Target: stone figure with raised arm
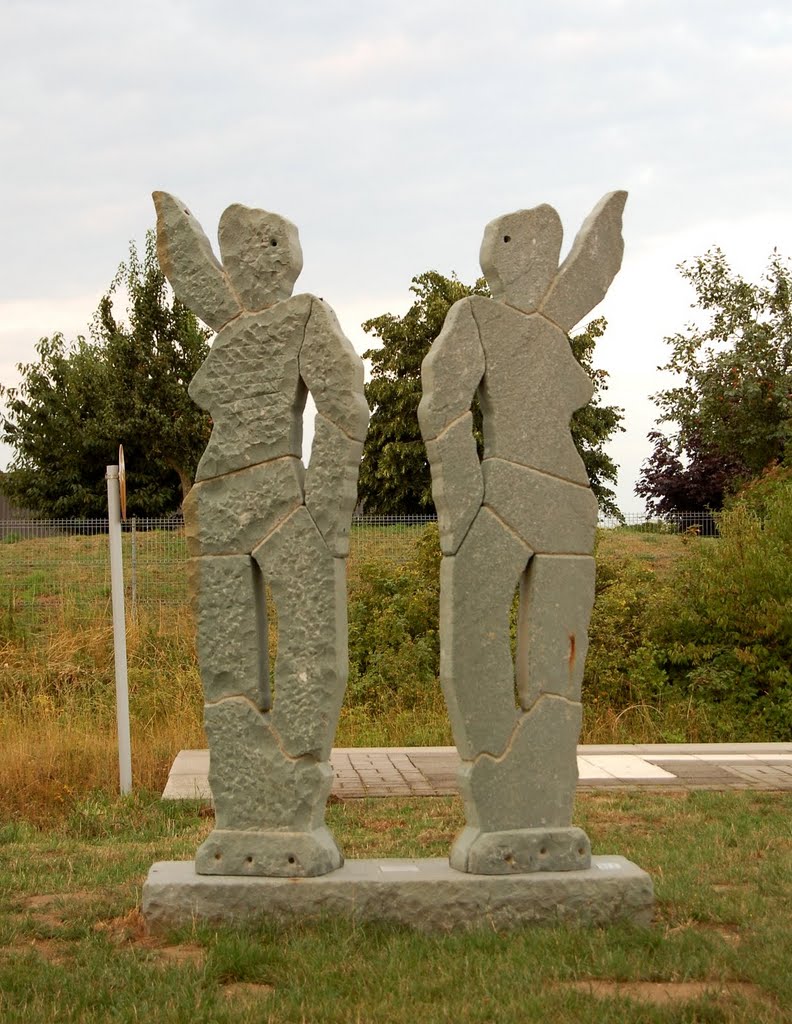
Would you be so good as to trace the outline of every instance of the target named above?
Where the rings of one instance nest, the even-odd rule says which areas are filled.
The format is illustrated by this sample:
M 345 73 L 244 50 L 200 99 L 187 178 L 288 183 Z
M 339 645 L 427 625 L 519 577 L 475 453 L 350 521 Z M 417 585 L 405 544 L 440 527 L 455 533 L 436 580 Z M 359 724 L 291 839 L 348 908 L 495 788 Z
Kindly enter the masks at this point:
M 572 353 L 567 334 L 603 297 L 621 265 L 624 192 L 606 194 L 584 223 L 565 261 L 558 267 L 563 232 L 558 214 L 548 204 L 499 217 L 486 227 L 479 257 L 493 297 L 469 296 L 455 303 L 422 366 L 423 394 L 418 415 L 429 458 L 442 547 L 440 615 L 441 681 L 462 762 L 459 777 L 467 824 L 450 851 L 453 868 L 479 874 L 582 869 L 590 865 L 590 844 L 584 832 L 570 825 L 577 774 L 576 747 L 581 725 L 581 685 L 594 590 L 593 546 L 598 506 L 570 432 L 571 414 L 591 400 L 592 384 Z M 477 392 L 483 416 L 484 454 L 480 462 L 472 432 L 471 401 Z M 516 659 L 510 652 L 509 616 L 516 588 L 520 586 Z
M 224 211 L 219 224 L 220 264 L 197 220 L 180 200 L 164 192 L 155 192 L 159 261 L 177 296 L 217 333 L 209 354 L 190 385 L 190 396 L 212 416 L 213 429 L 184 508 L 197 604 L 198 652 L 205 697 L 205 723 L 210 746 L 210 782 L 216 810 L 216 827 L 195 855 L 198 874 L 303 876 L 324 874 L 343 864 L 341 854 L 323 819 L 332 779 L 329 757 L 347 677 L 347 641 L 345 561 L 368 411 L 363 392 L 363 366 L 328 305 L 314 295 L 291 295 L 303 262 L 296 226 L 276 214 L 235 204 Z M 302 415 L 308 391 L 317 408 L 311 460 L 306 471 L 302 463 Z M 270 587 L 279 625 L 273 692 L 270 685 L 266 585 Z

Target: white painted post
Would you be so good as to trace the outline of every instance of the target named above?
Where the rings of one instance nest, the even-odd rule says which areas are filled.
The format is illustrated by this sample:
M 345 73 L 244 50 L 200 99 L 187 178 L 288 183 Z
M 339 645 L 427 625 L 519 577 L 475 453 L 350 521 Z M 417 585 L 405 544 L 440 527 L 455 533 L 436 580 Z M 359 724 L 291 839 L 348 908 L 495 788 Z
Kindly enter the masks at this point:
M 120 790 L 123 795 L 132 790 L 131 747 L 129 711 L 126 639 L 121 532 L 119 466 L 106 466 L 108 501 L 110 561 L 113 620 L 119 762 Z

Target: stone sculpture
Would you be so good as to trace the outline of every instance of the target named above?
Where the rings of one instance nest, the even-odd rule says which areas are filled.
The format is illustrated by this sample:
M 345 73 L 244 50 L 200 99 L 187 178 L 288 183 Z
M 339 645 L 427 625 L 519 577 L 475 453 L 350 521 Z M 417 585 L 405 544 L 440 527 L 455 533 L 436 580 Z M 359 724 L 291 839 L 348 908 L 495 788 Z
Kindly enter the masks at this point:
M 358 470 L 369 415 L 363 392 L 363 365 L 324 300 L 308 294 L 291 296 L 303 262 L 296 226 L 276 214 L 235 204 L 224 211 L 219 224 L 220 265 L 199 223 L 179 199 L 156 191 L 158 259 L 177 296 L 217 333 L 209 355 L 189 386 L 190 395 L 212 417 L 213 429 L 184 508 L 197 608 L 198 652 L 205 697 L 205 723 L 211 751 L 210 776 L 217 826 L 195 855 L 198 874 L 290 876 L 324 875 L 344 861 L 323 819 L 332 779 L 329 757 L 347 678 L 347 639 L 345 567 Z M 269 584 L 278 618 L 278 645 L 273 694 L 270 682 L 265 584 Z M 301 461 L 303 408 L 309 391 L 317 408 L 311 460 L 306 471 Z
M 470 296 L 455 303 L 422 366 L 423 392 L 418 415 L 429 458 L 442 547 L 440 619 L 441 680 L 461 760 L 459 782 L 466 809 L 466 826 L 451 849 L 451 867 L 480 874 L 587 869 L 591 860 L 589 838 L 570 824 L 577 772 L 575 752 L 581 724 L 580 692 L 594 589 L 593 546 L 598 507 L 569 429 L 571 414 L 590 400 L 593 385 L 572 354 L 566 333 L 602 299 L 621 264 L 623 249 L 621 228 L 626 192 L 606 194 L 584 223 L 566 260 L 558 267 L 563 232 L 558 214 L 548 204 L 499 217 L 486 227 L 479 257 L 493 297 Z M 480 462 L 472 430 L 471 401 L 477 392 L 483 416 L 484 454 Z M 510 650 L 509 615 L 517 585 L 520 592 L 516 666 Z

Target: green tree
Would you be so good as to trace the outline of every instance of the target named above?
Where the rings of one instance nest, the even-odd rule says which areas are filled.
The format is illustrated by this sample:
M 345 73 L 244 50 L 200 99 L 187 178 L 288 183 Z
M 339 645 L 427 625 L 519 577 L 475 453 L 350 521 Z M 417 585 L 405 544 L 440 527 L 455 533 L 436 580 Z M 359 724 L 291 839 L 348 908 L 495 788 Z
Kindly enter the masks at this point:
M 17 504 L 43 515 L 61 517 L 106 515 L 105 466 L 117 461 L 118 444 L 124 443 L 130 514 L 161 515 L 176 511 L 191 483 L 210 430 L 209 418 L 190 400 L 186 387 L 208 352 L 209 333 L 188 309 L 172 296 L 157 262 L 154 233 L 148 231 L 142 260 L 133 243 L 95 314 L 88 336 L 68 344 L 60 332 L 41 339 L 36 347 L 39 361 L 19 366 L 22 380 L 18 387 L 0 387 L 6 411 L 2 418 L 2 437 L 16 452 L 2 483 L 5 494 Z M 124 292 L 127 302 L 126 321 L 116 319 L 113 303 Z
M 695 290 L 695 306 L 708 315 L 703 325 L 691 324 L 665 341 L 672 347 L 671 359 L 661 368 L 679 375 L 681 383 L 652 396 L 661 413 L 657 423 L 673 425 L 669 437 L 655 430 L 649 435 L 655 450 L 643 467 L 636 492 L 646 498 L 648 507 L 670 512 L 680 508 L 679 502 L 701 494 L 711 508 L 720 508 L 726 496 L 747 480 L 755 478 L 767 468 L 789 457 L 792 434 L 792 274 L 789 263 L 775 251 L 759 284 L 751 284 L 732 271 L 722 251 L 716 246 L 694 262 L 680 264 L 679 271 Z
M 442 328 L 448 310 L 456 301 L 470 294 L 490 294 L 484 277 L 467 286 L 454 275 L 449 278 L 433 270 L 414 277 L 410 289 L 417 298 L 402 318 L 388 313 L 364 322 L 363 329 L 381 341 L 381 347 L 369 349 L 363 356 L 371 361 L 371 378 L 366 387 L 366 395 L 372 412 L 361 465 L 358 494 L 367 512 L 383 514 L 419 514 L 433 511 L 430 473 L 416 415 L 421 396 L 421 362 Z M 615 482 L 617 467 L 604 450 L 604 443 L 621 427 L 622 409 L 600 405 L 599 394 L 606 389 L 607 372 L 593 369 L 593 352 L 597 339 L 603 335 L 607 323 L 601 318 L 590 323 L 585 330 L 570 339 L 575 356 L 594 381 L 595 393 L 591 403 L 572 417 L 572 433 L 585 464 L 594 491 L 604 514 L 620 515 L 607 482 Z M 481 423 L 477 402 L 473 401 L 474 423 L 479 443 Z

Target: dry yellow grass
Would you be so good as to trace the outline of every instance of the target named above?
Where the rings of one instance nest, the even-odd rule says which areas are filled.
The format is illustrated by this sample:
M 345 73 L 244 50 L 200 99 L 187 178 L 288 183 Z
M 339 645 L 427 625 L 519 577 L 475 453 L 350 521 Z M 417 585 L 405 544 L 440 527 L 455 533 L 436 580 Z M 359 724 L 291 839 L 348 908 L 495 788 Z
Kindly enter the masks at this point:
M 68 814 L 75 801 L 94 791 L 117 792 L 118 783 L 112 631 L 106 581 L 96 568 L 106 537 L 37 539 L 0 547 L 0 571 L 14 576 L 14 588 L 0 613 L 0 821 L 18 818 L 42 822 Z M 200 685 L 195 655 L 191 611 L 185 603 L 173 603 L 174 592 L 186 591 L 178 562 L 165 568 L 160 564 L 145 581 L 150 598 L 161 592 L 163 602 L 142 608 L 129 619 L 127 636 L 135 787 L 160 791 L 179 749 L 204 746 Z M 338 745 L 411 745 L 452 743 L 448 719 L 438 684 L 414 707 L 402 708 L 395 703 L 373 714 L 367 709 L 345 705 L 336 739 Z M 587 711 L 583 740 L 589 742 L 650 741 L 657 738 L 656 713 L 642 706 L 622 711 L 591 707 Z M 606 530 L 600 540 L 600 552 L 644 560 L 663 575 L 685 549 L 680 536 Z M 54 545 L 63 564 L 55 575 L 21 568 Z M 385 530 L 391 557 L 398 561 L 409 556 L 412 537 L 405 531 Z M 679 730 L 692 738 L 705 738 L 697 722 L 678 709 Z M 366 554 L 363 544 L 356 545 L 350 564 L 350 583 L 354 585 L 358 563 Z M 144 544 L 155 545 L 156 536 L 140 540 L 141 572 L 145 571 Z M 382 543 L 372 532 L 372 550 Z

